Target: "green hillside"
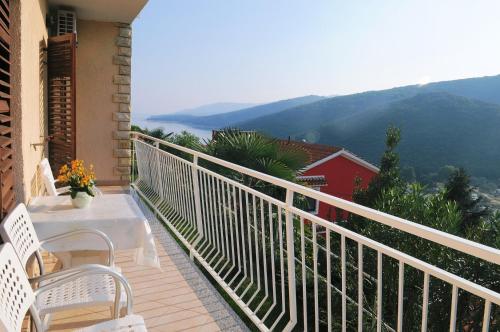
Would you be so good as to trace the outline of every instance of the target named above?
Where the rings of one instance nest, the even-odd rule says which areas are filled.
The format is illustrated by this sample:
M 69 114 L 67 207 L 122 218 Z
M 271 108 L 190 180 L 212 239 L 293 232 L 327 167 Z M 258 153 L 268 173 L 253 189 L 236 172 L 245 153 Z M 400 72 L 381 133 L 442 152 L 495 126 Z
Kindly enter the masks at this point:
M 401 127 L 403 136 L 400 148 L 402 165 L 412 166 L 421 174 L 435 172 L 444 165 L 465 166 L 473 175 L 500 179 L 500 92 L 500 76 L 488 77 L 434 83 L 424 86 L 410 86 L 380 91 L 374 91 L 328 99 L 302 106 L 293 108 L 268 116 L 261 117 L 237 125 L 242 129 L 262 131 L 270 135 L 285 138 L 290 136 L 294 139 L 303 139 L 312 142 L 343 146 L 369 160 L 376 163 L 382 153 L 385 129 L 391 124 Z
M 425 93 L 387 106 L 383 111 L 364 118 L 353 117 L 340 124 L 331 123 L 321 126 L 314 133 L 320 143 L 341 145 L 373 162 L 377 162 L 383 152 L 385 131 L 390 124 L 402 128 L 402 138 L 399 148 L 402 165 L 412 166 L 421 174 L 431 173 L 446 165 L 464 166 L 473 175 L 500 179 L 500 106 L 444 93 Z M 309 137 L 311 133 L 297 134 L 298 139 Z

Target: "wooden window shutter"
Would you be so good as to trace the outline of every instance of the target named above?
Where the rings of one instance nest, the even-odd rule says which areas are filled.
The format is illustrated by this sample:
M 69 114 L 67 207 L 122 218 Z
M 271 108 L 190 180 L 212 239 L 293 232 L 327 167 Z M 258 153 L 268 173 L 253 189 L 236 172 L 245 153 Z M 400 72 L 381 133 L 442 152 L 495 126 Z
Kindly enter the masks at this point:
M 15 205 L 13 163 L 12 130 L 12 116 L 10 108 L 11 98 L 11 46 L 10 23 L 10 0 L 0 0 L 0 185 L 1 189 L 0 200 L 0 214 L 2 219 Z
M 48 50 L 47 54 L 48 70 L 48 132 L 50 137 L 49 146 L 49 161 L 55 174 L 62 165 L 76 158 L 76 102 L 75 77 L 76 63 L 75 59 L 76 55 L 76 35 L 73 33 L 48 38 Z

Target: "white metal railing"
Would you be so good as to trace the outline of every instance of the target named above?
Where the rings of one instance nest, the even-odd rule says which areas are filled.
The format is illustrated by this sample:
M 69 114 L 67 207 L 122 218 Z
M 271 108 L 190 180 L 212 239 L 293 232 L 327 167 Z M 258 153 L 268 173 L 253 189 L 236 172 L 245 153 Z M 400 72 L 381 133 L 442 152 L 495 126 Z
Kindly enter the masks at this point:
M 137 177 L 132 186 L 188 249 L 192 257 L 197 260 L 260 330 L 370 330 L 385 331 L 427 330 L 428 326 L 442 328 L 445 324 L 450 331 L 456 331 L 459 323 L 457 317 L 463 318 L 466 305 L 478 307 L 470 314 L 482 317 L 473 321 L 484 331 L 488 331 L 491 323 L 497 321 L 500 302 L 498 287 L 483 287 L 478 280 L 472 281 L 333 223 L 306 212 L 294 205 L 294 199 L 300 194 L 412 235 L 421 240 L 454 252 L 458 261 L 466 263 L 467 257 L 498 272 L 500 263 L 500 250 L 489 247 L 280 179 L 183 147 L 135 132 L 132 139 Z M 233 174 L 245 175 L 272 185 L 283 192 L 283 199 L 275 198 L 214 171 L 215 167 L 230 170 Z M 440 326 L 429 319 L 431 313 L 434 320 L 446 320 Z M 407 326 L 408 322 L 418 321 L 418 326 Z M 433 311 L 438 305 L 441 309 L 438 316 Z M 450 304 L 443 313 L 443 303 Z

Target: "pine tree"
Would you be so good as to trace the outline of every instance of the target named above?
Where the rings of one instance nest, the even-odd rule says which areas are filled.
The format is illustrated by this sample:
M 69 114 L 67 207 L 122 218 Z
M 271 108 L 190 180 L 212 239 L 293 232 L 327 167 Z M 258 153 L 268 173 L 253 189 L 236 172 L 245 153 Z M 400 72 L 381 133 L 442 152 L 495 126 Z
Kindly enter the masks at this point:
M 470 178 L 465 169 L 459 168 L 450 175 L 445 186 L 445 198 L 450 201 L 455 201 L 460 210 L 462 215 L 462 221 L 460 225 L 460 229 L 463 235 L 467 230 L 478 225 L 483 217 L 487 216 L 490 212 L 489 209 L 481 205 L 482 199 L 481 197 L 474 197 L 473 192 L 473 188 L 470 184 Z
M 404 182 L 401 178 L 400 172 L 399 155 L 396 150 L 401 138 L 401 132 L 399 128 L 390 125 L 386 132 L 386 148 L 381 159 L 381 164 L 379 173 L 374 177 L 366 189 L 361 189 L 358 185 L 354 193 L 354 201 L 364 206 L 373 207 L 375 203 L 380 197 L 381 193 L 392 188 L 399 188 L 403 186 Z

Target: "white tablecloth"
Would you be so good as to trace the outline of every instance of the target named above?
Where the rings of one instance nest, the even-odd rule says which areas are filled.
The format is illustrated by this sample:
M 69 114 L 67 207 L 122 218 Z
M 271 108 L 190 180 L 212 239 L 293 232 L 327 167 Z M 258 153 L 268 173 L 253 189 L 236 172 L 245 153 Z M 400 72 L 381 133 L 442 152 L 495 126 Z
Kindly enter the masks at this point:
M 144 215 L 131 196 L 124 194 L 110 194 L 94 198 L 90 206 L 84 209 L 73 208 L 69 196 L 46 196 L 34 198 L 28 208 L 38 236 L 41 240 L 59 234 L 83 228 L 93 228 L 106 233 L 113 243 L 115 250 L 126 249 L 136 249 L 135 260 L 137 264 L 160 268 L 159 260 L 150 226 Z M 94 235 L 81 235 L 45 244 L 44 249 L 53 252 L 59 252 L 85 250 L 108 250 L 106 244 L 99 238 Z

